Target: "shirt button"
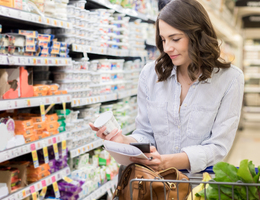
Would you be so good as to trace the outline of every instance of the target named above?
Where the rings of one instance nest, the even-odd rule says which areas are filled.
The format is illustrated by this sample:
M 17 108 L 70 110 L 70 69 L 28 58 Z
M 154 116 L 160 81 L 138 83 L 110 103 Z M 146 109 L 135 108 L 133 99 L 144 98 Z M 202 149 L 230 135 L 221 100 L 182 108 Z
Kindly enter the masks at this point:
M 195 88 L 195 86 L 191 86 L 194 88 Z
M 180 126 L 178 126 L 178 129 L 180 129 Z
M 174 148 L 177 150 L 180 148 L 176 147 Z
M 184 104 L 185 107 L 187 107 L 187 104 Z

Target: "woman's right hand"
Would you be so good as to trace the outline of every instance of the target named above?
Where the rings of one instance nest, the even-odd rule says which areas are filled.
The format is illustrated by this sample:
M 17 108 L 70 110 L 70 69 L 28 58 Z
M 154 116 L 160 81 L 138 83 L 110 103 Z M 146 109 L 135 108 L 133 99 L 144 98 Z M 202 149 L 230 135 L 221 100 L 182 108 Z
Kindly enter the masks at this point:
M 93 131 L 96 131 L 96 135 L 102 139 L 111 141 L 120 143 L 124 143 L 125 137 L 126 136 L 122 135 L 122 130 L 115 129 L 112 131 L 107 135 L 104 134 L 104 132 L 106 129 L 106 127 L 104 127 L 100 129 L 96 128 L 93 123 L 89 123 L 89 125 Z

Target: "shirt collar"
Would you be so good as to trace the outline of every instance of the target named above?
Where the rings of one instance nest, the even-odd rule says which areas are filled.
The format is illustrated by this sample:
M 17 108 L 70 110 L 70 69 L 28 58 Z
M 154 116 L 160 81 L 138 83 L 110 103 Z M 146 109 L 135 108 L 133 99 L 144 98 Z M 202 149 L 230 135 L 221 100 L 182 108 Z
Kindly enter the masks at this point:
M 171 73 L 170 77 L 173 77 L 171 76 L 176 75 L 177 66 L 174 65 L 172 70 Z M 212 78 L 208 78 L 207 80 L 201 82 L 204 83 L 211 83 Z M 201 73 L 199 77 L 203 75 Z M 194 82 L 196 83 L 200 82 L 198 81 Z M 212 73 L 213 75 L 213 72 Z

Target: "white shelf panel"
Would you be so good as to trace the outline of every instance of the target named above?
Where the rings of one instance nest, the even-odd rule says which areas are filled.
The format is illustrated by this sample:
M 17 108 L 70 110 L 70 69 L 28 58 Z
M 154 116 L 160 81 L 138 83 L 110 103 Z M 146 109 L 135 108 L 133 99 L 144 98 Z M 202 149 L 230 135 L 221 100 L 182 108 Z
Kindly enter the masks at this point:
M 249 45 L 251 46 L 247 45 L 249 46 L 244 46 L 244 50 L 247 51 L 260 51 L 260 46 Z
M 245 79 L 256 78 L 258 78 L 256 79 L 260 78 L 260 73 L 246 73 L 245 75 Z
M 244 60 L 244 65 L 260 65 L 260 59 L 246 59 L 248 60 Z
M 87 144 L 80 147 L 75 148 L 71 150 L 70 151 L 70 157 L 73 158 L 90 151 L 99 147 L 103 145 L 103 140 L 101 139 L 99 139 L 97 140 Z M 135 131 L 135 124 L 132 124 L 126 127 L 122 130 L 122 134 L 124 134 L 124 135 L 133 131 L 134 129 Z
M 8 196 L 3 198 L 3 200 L 21 200 L 33 194 L 32 190 L 36 192 L 40 191 L 44 186 L 48 186 L 52 184 L 54 182 L 56 182 L 69 175 L 70 173 L 70 169 L 71 168 L 67 167 L 46 177 L 37 182 L 31 184 L 27 186 Z
M 244 90 L 245 93 L 260 93 L 260 87 L 245 87 Z
M 72 23 L 68 22 L 68 21 L 56 19 L 48 17 L 43 17 L 39 15 L 32 13 L 20 10 L 7 7 L 3 6 L 0 6 L 0 16 L 10 18 L 21 21 L 34 24 L 35 25 L 46 27 L 52 27 L 59 28 L 72 29 Z
M 0 100 L 0 111 L 8 110 L 13 109 L 25 108 L 34 107 L 42 105 L 47 105 L 60 103 L 67 102 L 71 102 L 72 98 L 71 95 L 56 95 L 54 96 L 33 97 L 23 98 L 12 99 Z
M 77 52 L 83 52 L 101 55 L 117 56 L 120 57 L 135 57 L 146 56 L 147 52 L 145 51 L 140 51 L 130 52 L 130 50 L 120 49 L 116 49 L 101 47 L 94 47 L 83 45 L 76 44 L 72 44 L 72 51 Z
M 244 112 L 253 113 L 260 113 L 260 107 L 256 107 L 247 106 L 243 107 L 243 109 Z
M 130 96 L 132 96 L 137 94 L 137 89 L 134 89 L 125 91 L 122 92 L 109 94 L 97 96 L 93 96 L 84 98 L 80 98 L 72 99 L 71 106 L 74 107 L 79 106 L 88 105 L 96 103 L 100 103 L 104 102 L 111 101 L 124 98 Z
M 0 163 L 17 157 L 24 155 L 28 153 L 32 152 L 32 149 L 39 150 L 49 146 L 53 145 L 53 142 L 55 142 L 59 143 L 64 140 L 67 140 L 68 137 L 70 137 L 70 132 L 63 132 L 56 135 L 41 139 L 42 140 L 39 140 L 16 147 L 2 151 L 0 153 Z
M 86 197 L 82 199 L 85 200 L 91 200 L 98 199 L 105 194 L 108 190 L 113 189 L 114 189 L 114 186 L 117 186 L 118 180 L 118 175 L 116 176 L 110 181 L 106 183 L 94 191 L 89 195 Z
M 63 58 L 45 57 L 27 56 L 19 56 L 5 55 L 1 55 L 0 58 L 0 65 L 17 65 L 36 66 L 58 66 L 71 65 L 72 63 L 72 62 L 71 58 Z
M 97 3 L 106 7 L 114 10 L 120 13 L 125 14 L 129 16 L 141 19 L 147 21 L 147 20 L 151 20 L 151 21 L 155 22 L 157 17 L 156 16 L 152 16 L 144 14 L 143 14 L 132 9 L 127 9 L 122 7 L 122 6 L 114 4 L 112 4 L 107 0 L 89 0 L 96 3 Z

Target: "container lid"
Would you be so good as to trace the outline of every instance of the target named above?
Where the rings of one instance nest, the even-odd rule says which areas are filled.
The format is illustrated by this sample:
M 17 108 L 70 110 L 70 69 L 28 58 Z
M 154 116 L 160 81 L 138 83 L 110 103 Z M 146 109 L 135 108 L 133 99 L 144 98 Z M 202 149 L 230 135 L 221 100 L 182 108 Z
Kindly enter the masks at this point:
M 113 116 L 113 112 L 112 111 L 108 111 L 102 114 L 95 120 L 94 125 L 96 127 L 101 127 L 109 121 L 112 117 Z

